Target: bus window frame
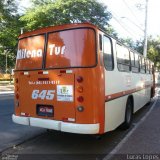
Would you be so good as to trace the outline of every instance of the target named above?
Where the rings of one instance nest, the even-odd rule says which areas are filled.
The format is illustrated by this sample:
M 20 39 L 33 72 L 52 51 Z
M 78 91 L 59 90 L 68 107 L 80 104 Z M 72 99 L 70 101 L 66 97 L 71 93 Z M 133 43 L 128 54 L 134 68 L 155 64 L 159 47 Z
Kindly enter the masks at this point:
M 101 52 L 103 49 L 102 38 L 102 34 L 99 34 L 99 48 Z
M 130 62 L 131 60 L 131 52 L 133 54 L 134 58 L 134 64 L 133 66 L 131 62 L 131 69 L 132 73 L 139 73 L 139 67 L 136 66 L 136 62 L 135 57 L 139 55 L 138 54 L 131 50 L 130 51 Z M 138 61 L 138 63 L 139 63 L 139 62 Z
M 46 31 L 45 33 L 35 34 L 27 36 L 22 37 L 24 38 L 19 38 L 18 40 L 18 44 L 20 40 L 23 39 L 36 36 L 43 35 L 45 36 L 44 50 L 43 53 L 42 62 L 42 66 L 39 70 L 39 68 L 29 69 L 15 70 L 15 72 L 20 71 L 32 71 L 47 70 L 59 69 L 80 68 L 95 68 L 98 64 L 98 53 L 97 42 L 98 44 L 97 39 L 97 32 L 95 28 L 89 27 L 79 27 L 75 28 L 71 28 L 63 29 L 62 31 L 62 29 L 54 31 L 48 32 Z M 58 67 L 50 68 L 46 68 L 46 60 L 47 52 L 48 40 L 48 36 L 50 33 L 54 33 L 64 31 L 71 30 L 75 30 L 77 29 L 92 29 L 94 31 L 95 43 L 95 64 L 92 66 L 80 66 L 76 67 L 78 66 L 70 67 Z
M 146 57 L 145 62 L 146 60 L 146 74 L 150 74 L 150 72 L 149 61 Z
M 129 48 L 128 48 L 125 46 L 119 43 L 116 43 L 116 55 L 117 67 L 118 71 L 123 72 L 131 72 L 131 61 L 130 52 Z M 122 47 L 123 47 L 128 50 L 129 58 L 129 64 L 126 64 L 118 62 L 118 57 L 117 56 L 118 54 L 117 45 L 121 46 Z M 123 70 L 119 68 L 119 64 L 126 66 L 130 67 L 129 68 L 129 70 Z
M 114 62 L 114 58 L 113 47 L 113 43 L 111 38 L 105 34 L 102 36 L 102 43 L 103 41 L 102 46 L 103 58 L 103 62 L 104 66 L 107 71 L 113 71 L 115 67 Z M 105 66 L 104 57 L 104 53 L 105 55 L 104 50 L 104 37 L 108 38 L 110 42 L 111 46 L 112 62 L 112 69 L 108 69 L 106 65 Z
M 139 54 L 135 52 L 134 55 L 135 53 L 135 67 L 139 68 L 140 69 L 139 56 Z M 137 59 L 138 65 L 136 65 L 136 57 L 137 55 Z
M 130 58 L 131 68 L 134 67 L 135 67 L 135 55 L 133 51 L 132 50 L 128 51 L 130 52 Z M 131 60 L 132 56 L 131 58 L 131 52 L 133 55 L 134 60 L 133 58 L 134 62 L 133 66 L 132 64 L 132 58 Z
M 140 64 L 140 73 L 145 74 L 146 74 L 146 67 L 145 58 L 143 56 L 139 55 L 139 58 L 140 62 L 139 60 Z M 143 65 L 142 60 L 144 60 L 144 67 Z

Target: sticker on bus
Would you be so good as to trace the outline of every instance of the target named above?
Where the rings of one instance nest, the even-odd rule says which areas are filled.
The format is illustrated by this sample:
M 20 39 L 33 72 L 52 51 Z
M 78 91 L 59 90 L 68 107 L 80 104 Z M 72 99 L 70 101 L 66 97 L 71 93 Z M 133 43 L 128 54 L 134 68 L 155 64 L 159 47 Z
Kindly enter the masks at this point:
M 57 101 L 63 101 L 72 102 L 73 100 L 73 85 L 57 85 Z

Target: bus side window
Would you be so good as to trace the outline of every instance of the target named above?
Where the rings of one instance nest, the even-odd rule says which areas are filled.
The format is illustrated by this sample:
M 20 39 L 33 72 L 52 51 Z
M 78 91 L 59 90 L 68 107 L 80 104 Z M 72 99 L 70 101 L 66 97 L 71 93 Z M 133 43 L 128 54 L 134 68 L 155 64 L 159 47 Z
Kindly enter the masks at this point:
M 142 58 L 142 67 L 144 71 L 145 74 L 146 72 L 146 63 L 145 58 Z
M 131 50 L 130 54 L 131 62 L 131 66 L 134 67 L 135 65 L 135 59 L 134 54 Z
M 134 65 L 136 65 L 135 62 L 135 56 L 134 52 L 131 51 L 130 53 L 131 63 L 131 68 L 132 72 L 138 72 L 140 70 Z
M 145 73 L 145 61 L 143 57 L 139 56 L 140 67 L 140 71 L 141 73 Z
M 134 72 L 139 72 L 140 63 L 139 62 L 139 58 L 137 54 L 135 53 L 134 52 L 135 56 L 135 68 Z
M 140 71 L 141 73 L 142 65 L 142 58 L 143 57 L 139 56 L 139 63 Z
M 149 62 L 146 58 L 146 73 L 150 74 L 148 73 L 150 73 L 149 68 Z
M 121 71 L 129 72 L 130 70 L 130 61 L 129 50 L 126 48 L 118 44 L 117 45 L 117 59 L 118 69 Z
M 114 67 L 113 58 L 112 46 L 110 45 L 112 45 L 111 41 L 108 37 L 104 36 L 103 41 L 104 42 L 103 45 L 104 43 L 103 50 L 103 54 L 104 64 L 106 69 L 111 71 L 111 69 L 112 71 Z

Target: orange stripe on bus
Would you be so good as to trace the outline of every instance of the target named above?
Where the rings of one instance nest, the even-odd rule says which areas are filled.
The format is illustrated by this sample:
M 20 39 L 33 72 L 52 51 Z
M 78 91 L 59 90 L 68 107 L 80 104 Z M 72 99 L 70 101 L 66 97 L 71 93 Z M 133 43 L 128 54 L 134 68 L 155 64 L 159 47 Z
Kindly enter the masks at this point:
M 111 101 L 111 100 L 119 98 L 127 95 L 130 94 L 137 92 L 146 88 L 151 87 L 151 85 L 146 85 L 143 87 L 137 87 L 137 88 L 125 91 L 118 92 L 110 95 L 105 96 L 105 102 Z

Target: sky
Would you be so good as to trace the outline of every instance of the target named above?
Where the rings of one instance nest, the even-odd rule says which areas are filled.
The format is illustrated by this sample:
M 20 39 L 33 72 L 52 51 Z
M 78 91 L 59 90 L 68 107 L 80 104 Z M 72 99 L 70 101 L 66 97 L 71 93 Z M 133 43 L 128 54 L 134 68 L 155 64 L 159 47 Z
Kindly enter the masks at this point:
M 145 6 L 146 0 L 98 0 L 98 1 L 103 3 L 107 6 L 107 10 L 111 12 L 113 16 L 113 17 L 109 22 L 113 27 L 121 38 L 130 38 L 134 40 L 135 41 L 144 39 L 145 17 Z M 159 18 L 160 12 L 160 0 L 148 0 L 148 23 L 147 28 L 148 35 L 153 35 L 151 36 L 155 37 L 160 34 L 160 22 Z M 30 0 L 22 0 L 20 4 L 20 6 L 22 6 L 27 7 L 31 5 Z
M 138 39 L 143 39 L 144 37 L 144 31 L 142 31 L 145 27 L 145 9 L 146 0 L 99 0 L 102 2 L 106 5 L 108 6 L 108 10 L 113 14 L 113 18 L 111 19 L 110 23 L 118 33 L 121 37 L 129 37 L 135 40 Z M 148 35 L 153 35 L 151 36 L 155 37 L 158 35 L 160 35 L 160 22 L 158 19 L 160 18 L 158 18 L 160 14 L 160 0 L 148 0 L 148 23 L 147 28 Z M 126 18 L 121 18 L 124 17 Z

